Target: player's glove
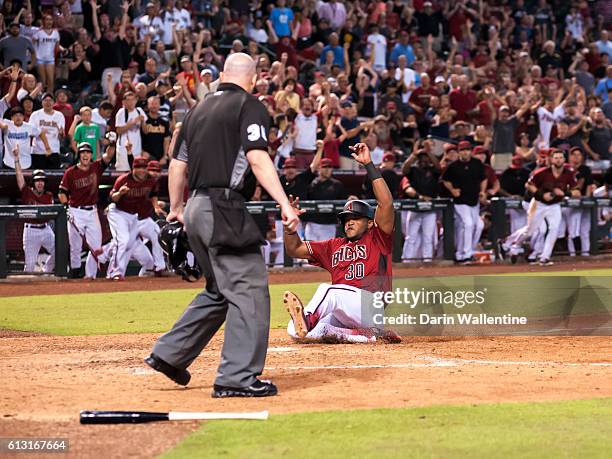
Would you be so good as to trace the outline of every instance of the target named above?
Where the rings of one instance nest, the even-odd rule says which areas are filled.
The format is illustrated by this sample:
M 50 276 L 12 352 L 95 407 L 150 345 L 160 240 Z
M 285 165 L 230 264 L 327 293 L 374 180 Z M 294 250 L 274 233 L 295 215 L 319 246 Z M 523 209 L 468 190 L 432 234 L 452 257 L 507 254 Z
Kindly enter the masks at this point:
M 117 136 L 116 132 L 112 131 L 108 131 L 105 135 L 105 137 L 108 141 L 110 145 L 114 145 L 115 144 L 117 140 Z

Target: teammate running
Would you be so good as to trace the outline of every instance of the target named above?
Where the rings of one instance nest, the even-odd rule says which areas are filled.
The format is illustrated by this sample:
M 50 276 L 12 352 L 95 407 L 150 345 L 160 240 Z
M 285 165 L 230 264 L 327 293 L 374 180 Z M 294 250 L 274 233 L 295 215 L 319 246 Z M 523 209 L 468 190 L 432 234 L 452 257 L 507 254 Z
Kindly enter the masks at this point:
M 391 259 L 394 224 L 394 211 L 392 195 L 378 168 L 372 163 L 369 148 L 362 142 L 351 148 L 355 160 L 365 166 L 378 205 L 375 212 L 367 203 L 357 200 L 348 201 L 339 215 L 346 236 L 322 241 L 302 241 L 296 232 L 285 229 L 284 240 L 287 253 L 291 257 L 309 259 L 312 264 L 323 267 L 331 274 L 332 284 L 322 283 L 305 309 L 297 296 L 288 290 L 284 295 L 284 302 L 291 317 L 287 331 L 294 338 L 320 339 L 328 337 L 354 342 L 370 342 L 380 338 L 392 341 L 399 341 L 399 337 L 391 332 L 385 332 L 374 327 L 371 314 L 367 311 L 372 302 L 374 292 L 391 290 Z M 291 203 L 298 209 L 299 204 L 297 199 Z

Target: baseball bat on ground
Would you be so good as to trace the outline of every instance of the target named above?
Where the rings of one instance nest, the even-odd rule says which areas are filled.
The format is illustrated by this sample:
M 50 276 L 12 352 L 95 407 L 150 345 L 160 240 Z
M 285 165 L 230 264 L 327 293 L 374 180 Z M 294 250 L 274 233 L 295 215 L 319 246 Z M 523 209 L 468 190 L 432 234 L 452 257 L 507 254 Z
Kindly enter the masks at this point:
M 162 421 L 195 420 L 247 419 L 254 420 L 267 420 L 269 411 L 236 413 L 224 412 L 150 412 L 128 411 L 106 411 L 84 410 L 80 412 L 80 424 L 111 424 L 144 423 Z

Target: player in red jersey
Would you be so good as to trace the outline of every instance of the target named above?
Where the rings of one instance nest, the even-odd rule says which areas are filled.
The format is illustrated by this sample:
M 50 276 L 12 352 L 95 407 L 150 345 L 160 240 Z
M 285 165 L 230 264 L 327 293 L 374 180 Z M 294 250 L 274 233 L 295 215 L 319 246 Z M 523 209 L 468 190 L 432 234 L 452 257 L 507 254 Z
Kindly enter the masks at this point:
M 92 251 L 97 252 L 101 251 L 102 232 L 98 214 L 98 188 L 102 174 L 115 154 L 115 146 L 116 136 L 114 132 L 110 132 L 106 134 L 110 142 L 102 158 L 93 162 L 93 148 L 86 142 L 82 142 L 77 146 L 78 163 L 66 170 L 60 184 L 58 195 L 61 204 L 68 204 L 70 221 L 68 225 L 68 231 L 70 247 L 70 256 L 71 278 L 80 277 L 79 271 L 81 266 L 81 252 L 83 245 L 83 234 L 89 247 Z M 86 268 L 85 273 L 86 278 L 95 279 L 96 272 Z
M 116 246 L 114 257 L 110 258 L 107 277 L 120 281 L 124 277 L 130 257 L 138 235 L 138 214 L 145 200 L 152 200 L 157 201 L 158 187 L 158 182 L 148 174 L 147 169 L 148 160 L 140 157 L 134 159 L 131 172 L 122 175 L 118 177 L 110 193 L 112 203 L 109 207 L 108 214 L 109 227 L 113 236 L 113 242 Z
M 392 271 L 391 260 L 394 223 L 394 211 L 392 195 L 379 170 L 372 164 L 369 148 L 363 143 L 357 143 L 352 149 L 354 159 L 365 167 L 372 184 L 377 203 L 376 212 L 364 201 L 354 200 L 347 202 L 339 216 L 347 236 L 321 241 L 302 241 L 296 232 L 285 229 L 284 239 L 287 255 L 308 260 L 313 264 L 322 267 L 331 273 L 332 284 L 321 284 L 306 308 L 296 295 L 288 291 L 284 295 L 284 301 L 291 318 L 288 327 L 288 333 L 295 338 L 321 339 L 330 336 L 343 340 L 355 342 L 375 341 L 377 337 L 396 341 L 400 339 L 393 333 L 383 331 L 374 327 L 372 308 L 374 292 L 385 292 L 391 289 Z M 299 206 L 296 198 L 294 208 Z
M 43 272 L 52 272 L 54 268 L 55 252 L 54 233 L 51 227 L 46 220 L 36 219 L 27 219 L 24 224 L 23 239 L 23 246 L 25 261 L 24 272 L 34 272 L 41 246 L 50 254 L 43 265 Z M 49 205 L 53 204 L 53 194 L 45 189 L 46 175 L 44 171 L 39 169 L 33 171 L 32 176 L 33 188 L 27 185 L 24 178 L 20 163 L 19 150 L 19 144 L 15 144 L 12 152 L 14 159 L 17 184 L 21 194 L 22 203 L 26 205 Z

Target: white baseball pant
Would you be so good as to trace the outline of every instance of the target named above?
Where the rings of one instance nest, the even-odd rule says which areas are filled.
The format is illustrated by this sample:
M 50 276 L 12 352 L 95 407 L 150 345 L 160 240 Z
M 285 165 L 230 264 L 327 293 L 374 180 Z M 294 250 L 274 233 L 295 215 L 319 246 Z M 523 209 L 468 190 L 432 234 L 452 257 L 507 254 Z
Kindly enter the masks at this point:
M 429 260 L 433 259 L 434 243 L 436 236 L 436 211 L 422 212 L 417 212 L 409 211 L 405 223 L 404 231 L 405 239 L 403 248 L 402 259 L 409 262 L 416 261 L 419 256 L 419 248 L 420 250 L 420 256 L 425 260 Z
M 521 209 L 508 209 L 508 213 L 510 222 L 510 232 L 511 234 L 526 225 L 527 219 L 527 215 L 525 210 Z
M 588 256 L 590 252 L 590 240 L 591 218 L 591 213 L 589 209 L 565 209 L 569 210 L 568 217 L 568 248 L 571 256 L 576 254 L 574 238 L 580 237 L 581 249 L 581 256 Z
M 534 198 L 530 203 L 528 213 L 527 224 L 506 238 L 503 244 L 505 249 L 514 254 L 518 252 L 523 242 L 542 226 L 545 220 L 548 226 L 546 235 L 544 241 L 544 246 L 540 255 L 540 260 L 549 260 L 552 254 L 559 230 L 558 230 L 561 219 L 561 207 L 559 203 L 547 205 L 538 201 Z
M 311 300 L 304 308 L 304 314 L 307 318 L 307 322 L 316 323 L 306 336 L 305 339 L 321 339 L 325 337 L 332 337 L 351 342 L 370 342 L 376 340 L 371 336 L 366 336 L 362 330 L 373 326 L 373 317 L 364 317 L 364 310 L 369 311 L 373 302 L 373 293 L 348 285 L 323 283 L 319 285 Z M 290 336 L 297 338 L 292 319 L 288 324 L 287 331 Z
M 96 205 L 90 210 L 73 207 L 69 207 L 69 212 L 75 224 L 68 222 L 68 231 L 70 250 L 70 265 L 72 269 L 79 269 L 81 265 L 81 254 L 83 247 L 83 240 L 77 229 L 73 226 L 76 225 L 80 232 L 84 234 L 88 245 L 90 246 L 91 250 L 99 250 L 102 242 L 102 231 Z M 86 266 L 85 275 L 87 277 L 95 278 L 97 270 L 91 271 Z
M 132 250 L 134 246 L 138 233 L 138 216 L 118 209 L 115 204 L 110 204 L 107 216 L 110 228 L 113 238 L 112 242 L 115 246 L 114 256 L 109 259 L 108 276 L 112 278 L 118 277 L 123 278 L 125 274 Z
M 134 248 L 131 254 L 131 259 L 135 260 L 141 265 L 141 269 L 139 273 L 141 277 L 145 276 L 147 272 L 154 269 L 154 260 L 149 250 L 141 239 L 137 238 Z M 102 247 L 102 252 L 97 256 L 99 264 L 107 263 L 114 255 L 115 245 L 111 241 Z M 89 252 L 86 262 L 86 266 L 91 270 L 97 270 L 98 264 L 92 254 Z
M 23 246 L 25 262 L 24 269 L 25 272 L 34 272 L 37 262 L 39 253 L 42 246 L 50 255 L 47 257 L 43 268 L 43 272 L 53 272 L 55 265 L 55 254 L 54 233 L 49 224 L 44 223 L 38 224 L 33 224 L 25 223 L 23 231 Z
M 166 269 L 166 263 L 164 257 L 163 251 L 159 243 L 160 228 L 151 217 L 149 217 L 138 221 L 137 226 L 137 234 L 143 239 L 148 240 L 151 244 L 151 251 L 154 261 L 154 271 L 162 271 Z M 138 247 L 137 243 L 134 247 Z
M 477 236 L 480 217 L 480 205 L 471 206 L 464 204 L 454 204 L 455 224 L 455 232 L 456 260 L 462 260 L 469 259 L 473 256 L 475 243 L 479 241 L 474 239 Z

